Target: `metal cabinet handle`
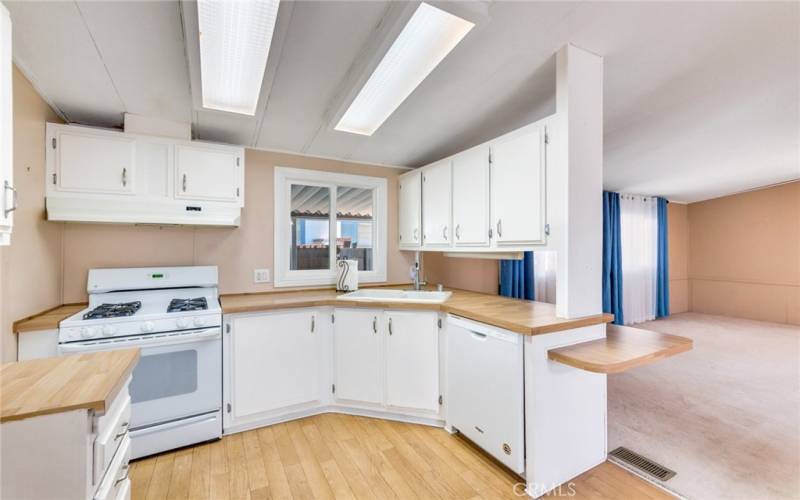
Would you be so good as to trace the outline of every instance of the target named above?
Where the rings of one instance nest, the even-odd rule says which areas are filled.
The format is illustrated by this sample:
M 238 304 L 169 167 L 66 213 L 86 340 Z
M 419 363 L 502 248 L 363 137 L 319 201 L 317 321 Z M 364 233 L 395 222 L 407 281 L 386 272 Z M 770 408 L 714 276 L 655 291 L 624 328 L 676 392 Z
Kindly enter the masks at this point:
M 8 217 L 8 214 L 16 210 L 18 206 L 17 203 L 17 190 L 6 180 L 4 183 L 4 193 L 11 189 L 12 193 L 12 204 L 11 208 L 5 208 L 6 204 L 5 203 L 5 197 L 4 200 L 4 217 Z
M 389 335 L 393 335 L 392 323 L 392 319 L 393 318 L 389 317 L 388 324 L 388 329 Z
M 123 482 L 128 479 L 129 475 L 129 465 L 125 465 L 121 470 L 125 472 L 123 476 L 115 480 L 114 486 L 116 487 L 119 483 Z
M 121 426 L 122 429 L 124 429 L 123 431 L 116 434 L 114 438 L 114 441 L 124 436 L 128 433 L 129 422 L 124 422 Z
M 414 228 L 413 233 L 413 240 L 416 241 L 418 240 L 418 228 Z
M 311 321 L 311 333 L 314 333 L 315 329 L 315 316 L 312 316 Z
M 186 192 L 187 188 L 187 175 L 185 174 L 183 174 L 182 179 L 182 191 L 185 192 Z
M 128 169 L 124 168 L 122 170 L 122 178 L 121 176 L 122 185 L 124 188 L 127 184 L 127 170 Z
M 373 320 L 372 325 L 373 333 L 376 334 L 377 332 L 377 317 L 374 317 Z
M 459 239 L 460 241 L 460 225 L 459 223 L 456 227 L 455 233 L 456 235 L 456 239 Z
M 498 219 L 497 226 L 497 233 L 498 237 L 502 237 L 502 220 L 500 219 Z
M 443 229 L 443 236 L 446 241 L 448 239 L 447 230 L 447 226 L 444 226 Z

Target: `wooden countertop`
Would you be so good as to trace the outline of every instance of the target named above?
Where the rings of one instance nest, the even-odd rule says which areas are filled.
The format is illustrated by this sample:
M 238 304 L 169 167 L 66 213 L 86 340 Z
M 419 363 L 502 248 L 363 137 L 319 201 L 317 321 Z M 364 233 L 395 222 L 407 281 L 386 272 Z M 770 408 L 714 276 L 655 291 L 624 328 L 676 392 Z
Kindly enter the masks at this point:
M 584 342 L 548 351 L 548 359 L 595 373 L 619 373 L 637 367 L 646 365 L 692 349 L 694 343 L 691 339 L 637 328 L 614 325 L 608 325 L 606 338 Z
M 525 335 L 537 335 L 613 321 L 613 314 L 600 314 L 586 317 L 569 319 L 556 317 L 555 306 L 551 304 L 509 298 L 461 290 L 452 290 L 452 296 L 442 304 L 369 301 L 341 301 L 336 298 L 339 293 L 332 289 L 322 290 L 295 291 L 226 295 L 221 296 L 222 309 L 225 314 L 303 307 L 322 306 L 431 310 L 446 312 L 502 328 Z M 409 288 L 393 286 L 392 288 Z
M 603 314 L 569 319 L 556 317 L 554 304 L 529 301 L 456 289 L 451 290 L 452 296 L 443 304 L 366 301 L 341 301 L 336 299 L 340 293 L 332 289 L 315 289 L 311 290 L 280 291 L 251 294 L 239 294 L 221 295 L 220 300 L 224 314 L 319 306 L 406 309 L 443 311 L 526 335 L 537 335 L 613 321 L 613 315 Z M 87 304 L 67 304 L 15 322 L 14 331 L 19 333 L 57 328 L 60 321 L 85 308 Z M 411 285 L 393 285 L 380 288 L 394 288 L 407 289 Z
M 131 373 L 139 359 L 139 348 L 99 352 L 7 363 L 0 366 L 0 390 L 2 397 L 0 404 L 0 423 L 43 415 L 80 409 L 93 410 L 98 413 L 104 413 L 118 393 Z
M 78 304 L 65 304 L 28 317 L 14 322 L 13 327 L 13 331 L 19 333 L 32 331 L 36 331 L 56 329 L 61 321 L 87 307 L 87 303 L 80 303 Z

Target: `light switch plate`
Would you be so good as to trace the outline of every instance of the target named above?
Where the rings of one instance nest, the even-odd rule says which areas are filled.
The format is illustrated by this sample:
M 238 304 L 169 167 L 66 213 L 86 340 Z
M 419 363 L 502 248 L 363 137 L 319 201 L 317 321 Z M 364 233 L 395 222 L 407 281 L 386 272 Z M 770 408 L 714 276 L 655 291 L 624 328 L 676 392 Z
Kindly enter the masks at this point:
M 255 269 L 253 277 L 254 283 L 266 283 L 270 282 L 270 269 Z

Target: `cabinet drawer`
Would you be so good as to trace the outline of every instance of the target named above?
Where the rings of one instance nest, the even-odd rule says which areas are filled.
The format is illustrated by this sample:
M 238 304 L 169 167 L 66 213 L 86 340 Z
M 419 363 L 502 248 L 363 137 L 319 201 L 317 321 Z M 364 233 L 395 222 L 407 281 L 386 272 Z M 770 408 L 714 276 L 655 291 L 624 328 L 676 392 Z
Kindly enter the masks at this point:
M 94 457 L 93 462 L 93 484 L 97 484 L 115 455 L 123 440 L 127 437 L 131 414 L 131 399 L 126 390 L 112 405 L 108 413 L 98 419 L 98 426 L 93 448 Z
M 131 442 L 129 437 L 125 435 L 119 448 L 108 468 L 100 484 L 95 493 L 94 500 L 115 500 L 126 496 L 120 497 L 121 492 L 124 496 L 125 487 L 129 488 L 129 481 L 128 477 L 131 446 Z

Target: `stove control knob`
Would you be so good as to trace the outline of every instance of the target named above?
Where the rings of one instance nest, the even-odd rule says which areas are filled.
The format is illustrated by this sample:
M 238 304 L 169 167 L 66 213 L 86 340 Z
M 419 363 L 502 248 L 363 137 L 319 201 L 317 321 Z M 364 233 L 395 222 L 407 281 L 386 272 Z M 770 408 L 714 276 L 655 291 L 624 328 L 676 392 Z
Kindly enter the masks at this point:
M 116 332 L 116 328 L 111 325 L 105 325 L 102 329 L 102 333 L 104 336 L 108 336 L 112 335 Z
M 143 323 L 140 328 L 142 332 L 147 333 L 153 332 L 155 328 L 154 322 L 148 321 L 144 323 Z
M 188 320 L 184 318 L 178 318 L 176 322 L 177 327 L 183 329 L 183 328 L 187 328 L 189 325 Z
M 82 327 L 79 332 L 81 337 L 84 338 L 89 338 L 93 336 L 94 330 L 93 332 L 94 329 L 90 327 Z
M 206 319 L 202 317 L 198 317 L 193 320 L 194 326 L 199 327 L 201 327 L 205 325 L 206 323 Z

